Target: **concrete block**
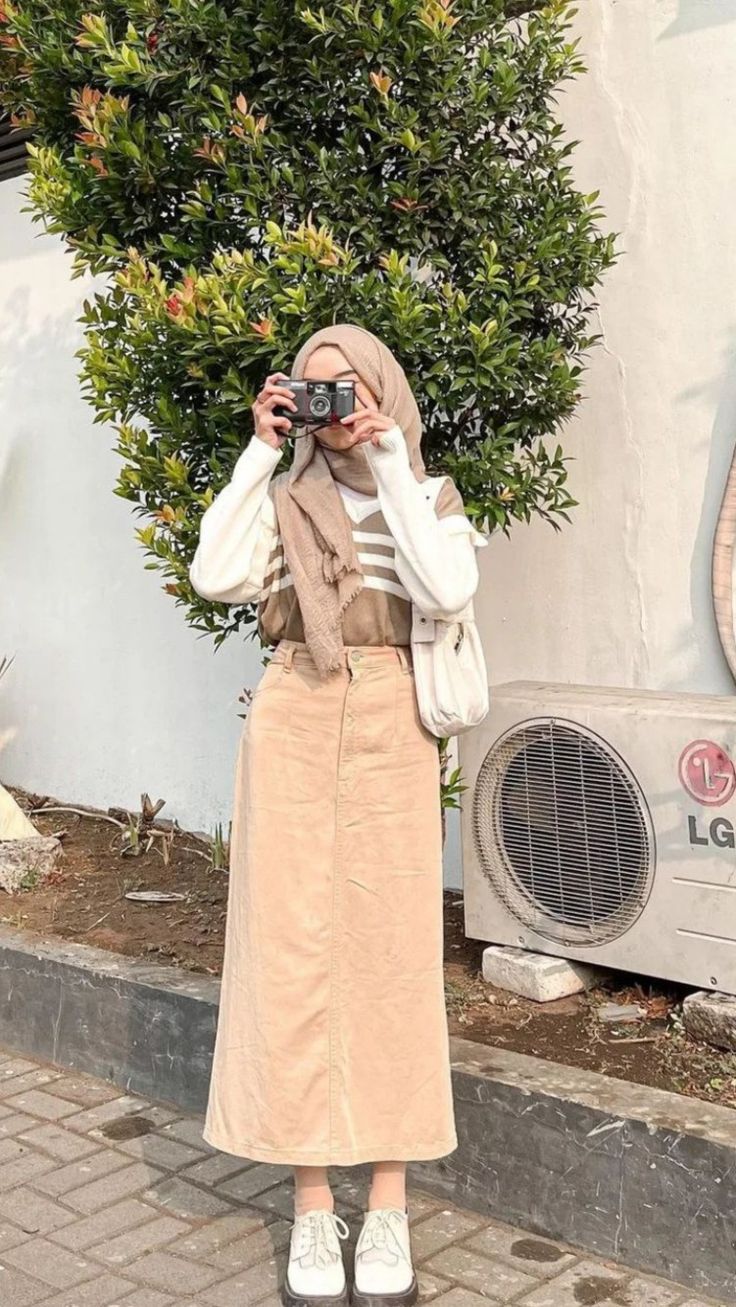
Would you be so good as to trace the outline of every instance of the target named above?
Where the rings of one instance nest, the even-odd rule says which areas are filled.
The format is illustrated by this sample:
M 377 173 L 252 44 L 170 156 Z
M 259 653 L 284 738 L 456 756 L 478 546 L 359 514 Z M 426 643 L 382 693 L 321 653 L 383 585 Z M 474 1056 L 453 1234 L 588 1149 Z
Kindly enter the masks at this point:
M 694 1039 L 736 1052 L 736 997 L 716 992 L 698 991 L 687 996 L 683 1003 L 683 1023 L 688 1034 Z
M 510 946 L 490 945 L 483 951 L 482 972 L 484 980 L 518 995 L 542 1003 L 552 1001 L 592 987 L 600 977 L 600 971 L 586 964 L 532 952 Z
M 0 886 L 11 895 L 26 884 L 30 888 L 42 884 L 50 876 L 62 854 L 62 846 L 59 838 L 35 836 L 16 839 L 7 839 L 0 841 Z
M 80 944 L 0 925 L 0 1045 L 49 1062 L 115 1082 L 141 1097 L 175 1102 L 180 1109 L 198 1111 L 207 1098 L 220 984 L 219 978 L 190 972 Z M 29 1084 L 19 1082 L 12 1088 L 4 1082 L 4 1067 L 0 1073 L 0 1097 L 25 1090 Z M 28 1076 L 52 1080 L 59 1073 L 34 1070 Z

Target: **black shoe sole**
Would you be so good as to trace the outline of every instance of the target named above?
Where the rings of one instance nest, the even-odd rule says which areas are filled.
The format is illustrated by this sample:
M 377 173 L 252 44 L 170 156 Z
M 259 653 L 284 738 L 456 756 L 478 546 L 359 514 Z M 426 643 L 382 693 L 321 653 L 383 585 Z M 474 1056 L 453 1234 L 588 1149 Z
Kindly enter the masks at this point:
M 285 1307 L 348 1307 L 349 1297 L 347 1285 L 340 1294 L 331 1296 L 317 1295 L 312 1296 L 295 1294 L 290 1288 L 287 1277 L 284 1282 L 281 1291 L 281 1300 Z
M 370 1294 L 361 1293 L 353 1288 L 350 1299 L 351 1307 L 409 1307 L 417 1301 L 418 1295 L 418 1282 L 415 1274 L 410 1286 L 402 1293 L 390 1295 Z

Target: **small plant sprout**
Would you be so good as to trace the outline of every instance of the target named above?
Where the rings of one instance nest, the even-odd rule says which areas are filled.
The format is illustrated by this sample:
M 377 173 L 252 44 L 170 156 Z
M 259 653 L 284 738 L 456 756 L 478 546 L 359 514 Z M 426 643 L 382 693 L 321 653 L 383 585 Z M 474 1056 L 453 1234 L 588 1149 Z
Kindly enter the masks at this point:
M 227 870 L 229 863 L 229 850 L 231 823 L 228 828 L 228 836 L 226 840 L 224 836 L 222 823 L 217 823 L 211 843 L 211 862 L 213 870 L 220 871 Z

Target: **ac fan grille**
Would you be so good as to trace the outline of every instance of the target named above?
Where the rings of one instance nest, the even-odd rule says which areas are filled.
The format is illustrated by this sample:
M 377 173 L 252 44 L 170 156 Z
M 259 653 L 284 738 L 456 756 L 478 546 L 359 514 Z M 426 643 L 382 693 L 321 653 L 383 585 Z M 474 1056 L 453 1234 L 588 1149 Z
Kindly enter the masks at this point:
M 598 945 L 622 935 L 640 915 L 650 891 L 654 862 L 654 839 L 647 806 L 635 777 L 605 741 L 577 724 L 545 719 L 519 725 L 494 744 L 480 768 L 473 799 L 473 832 L 480 865 L 510 914 L 541 937 L 569 944 Z

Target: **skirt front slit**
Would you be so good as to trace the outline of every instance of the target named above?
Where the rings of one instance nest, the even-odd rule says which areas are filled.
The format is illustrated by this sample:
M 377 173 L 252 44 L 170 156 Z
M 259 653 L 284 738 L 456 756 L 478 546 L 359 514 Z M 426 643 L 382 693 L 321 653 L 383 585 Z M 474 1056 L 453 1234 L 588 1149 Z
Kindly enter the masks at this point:
M 409 650 L 386 646 L 347 647 L 341 669 L 322 682 L 304 645 L 281 640 L 255 692 L 242 732 L 236 770 L 225 943 L 219 1012 L 204 1132 L 205 1141 L 224 1151 L 256 1160 L 309 1165 L 348 1164 L 374 1160 L 423 1160 L 447 1155 L 456 1147 L 443 975 L 442 848 L 438 743 L 419 719 Z

